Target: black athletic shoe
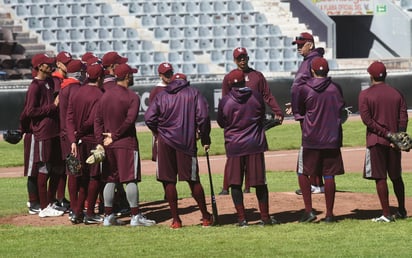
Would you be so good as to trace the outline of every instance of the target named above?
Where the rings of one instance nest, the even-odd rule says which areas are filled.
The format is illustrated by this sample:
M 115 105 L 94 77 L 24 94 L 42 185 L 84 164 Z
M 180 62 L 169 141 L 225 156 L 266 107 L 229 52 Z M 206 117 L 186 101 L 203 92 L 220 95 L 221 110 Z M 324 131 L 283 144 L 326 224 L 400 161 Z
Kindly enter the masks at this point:
M 324 222 L 327 223 L 333 223 L 337 222 L 337 221 L 334 216 L 329 216 L 331 217 L 325 217 Z
M 73 214 L 70 219 L 70 220 L 72 223 L 73 224 L 79 224 L 83 222 L 83 217 L 84 216 L 80 215 Z
M 221 195 L 229 195 L 229 191 L 228 190 L 222 189 L 222 191 L 218 194 Z
M 308 223 L 313 221 L 317 219 L 316 215 L 312 212 L 306 213 L 308 212 L 305 212 L 299 221 L 301 223 Z
M 87 215 L 85 216 L 83 221 L 85 225 L 94 224 L 98 224 L 102 223 L 104 219 L 102 219 L 104 218 L 96 214 L 92 216 L 87 216 Z
M 278 222 L 275 218 L 271 216 L 270 218 L 264 221 L 262 220 L 257 224 L 260 226 L 268 226 L 280 224 L 280 222 Z
M 302 193 L 301 189 L 298 189 L 294 192 L 298 195 L 302 195 Z
M 404 219 L 408 218 L 406 210 L 404 211 L 399 211 L 399 210 L 395 213 L 394 218 L 397 219 Z
M 245 188 L 244 191 L 244 193 L 250 193 L 250 191 L 251 193 L 250 188 Z
M 239 228 L 240 227 L 243 228 L 248 227 L 248 222 L 245 220 L 244 220 L 238 223 Z

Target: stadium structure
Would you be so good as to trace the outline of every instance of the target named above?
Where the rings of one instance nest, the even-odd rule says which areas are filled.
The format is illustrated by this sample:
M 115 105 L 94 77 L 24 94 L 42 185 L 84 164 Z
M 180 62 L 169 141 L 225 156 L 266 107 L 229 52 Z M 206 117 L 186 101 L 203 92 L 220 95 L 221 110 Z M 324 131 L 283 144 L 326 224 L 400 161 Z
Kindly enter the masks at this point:
M 232 54 L 235 47 L 247 47 L 250 58 L 249 65 L 265 75 L 275 96 L 282 105 L 289 101 L 289 91 L 294 74 L 302 59 L 291 42 L 303 31 L 313 33 L 317 47 L 324 47 L 331 69 L 331 75 L 343 86 L 346 102 L 356 110 L 358 92 L 369 83 L 365 68 L 374 60 L 382 60 L 394 76 L 392 81 L 406 96 L 408 103 L 412 104 L 412 93 L 409 93 L 407 82 L 410 78 L 410 60 L 412 49 L 412 26 L 411 22 L 412 0 L 359 0 L 355 1 L 341 0 L 214 0 L 210 1 L 200 0 L 6 0 L 0 0 L 0 130 L 15 129 L 24 99 L 24 94 L 31 79 L 30 58 L 37 53 L 46 53 L 52 56 L 64 50 L 79 58 L 86 52 L 91 52 L 100 57 L 108 51 L 116 51 L 129 58 L 129 64 L 139 68 L 133 88 L 142 98 L 141 112 L 146 111 L 148 94 L 158 79 L 157 70 L 158 64 L 165 61 L 172 63 L 175 71 L 187 74 L 193 85 L 200 88 L 210 102 L 212 118 L 220 96 L 220 84 L 224 75 L 235 67 Z

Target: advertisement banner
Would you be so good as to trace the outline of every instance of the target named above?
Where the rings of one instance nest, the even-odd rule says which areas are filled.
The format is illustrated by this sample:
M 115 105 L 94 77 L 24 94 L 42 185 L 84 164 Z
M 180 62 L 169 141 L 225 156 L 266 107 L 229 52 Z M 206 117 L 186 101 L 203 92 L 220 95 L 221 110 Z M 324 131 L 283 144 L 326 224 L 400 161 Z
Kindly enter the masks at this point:
M 331 16 L 356 15 L 373 15 L 375 10 L 374 9 L 374 5 L 373 0 L 311 0 L 317 7 L 328 15 Z M 379 10 L 382 11 L 382 5 Z

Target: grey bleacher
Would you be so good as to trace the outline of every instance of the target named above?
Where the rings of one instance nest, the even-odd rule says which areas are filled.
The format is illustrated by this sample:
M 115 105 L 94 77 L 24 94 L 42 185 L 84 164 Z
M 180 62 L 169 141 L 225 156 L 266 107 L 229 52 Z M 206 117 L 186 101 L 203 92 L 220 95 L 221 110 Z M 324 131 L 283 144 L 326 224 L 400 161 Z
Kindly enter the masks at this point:
M 234 68 L 232 52 L 235 47 L 247 47 L 250 57 L 250 66 L 265 73 L 276 72 L 291 72 L 297 69 L 300 58 L 295 48 L 291 45 L 292 37 L 285 34 L 278 24 L 269 22 L 273 13 L 268 14 L 256 9 L 256 1 L 236 0 L 214 0 L 210 1 L 198 0 L 153 1 L 139 0 L 119 0 L 115 1 L 93 0 L 3 0 L 4 4 L 15 14 L 16 18 L 23 20 L 29 30 L 37 34 L 40 42 L 56 52 L 68 51 L 78 58 L 88 50 L 101 57 L 107 51 L 114 50 L 129 58 L 129 64 L 139 67 L 139 76 L 156 76 L 159 62 L 168 61 L 175 65 L 175 70 L 189 74 L 203 74 L 214 73 L 223 74 Z M 278 4 L 281 0 L 273 0 Z

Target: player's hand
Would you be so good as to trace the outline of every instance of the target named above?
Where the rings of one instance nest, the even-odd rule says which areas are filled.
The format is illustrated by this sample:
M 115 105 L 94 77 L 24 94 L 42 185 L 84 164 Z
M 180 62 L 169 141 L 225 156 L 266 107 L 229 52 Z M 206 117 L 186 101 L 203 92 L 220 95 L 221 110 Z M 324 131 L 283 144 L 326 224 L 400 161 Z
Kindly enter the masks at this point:
M 292 109 L 290 101 L 289 103 L 286 103 L 285 105 L 286 109 L 285 107 L 285 113 L 288 115 L 292 115 Z
M 73 155 L 73 156 L 77 157 L 77 147 L 76 143 L 72 143 L 71 146 L 71 152 Z
M 103 145 L 106 146 L 110 145 L 113 142 L 112 135 L 111 133 L 103 133 L 101 134 L 105 137 L 103 141 Z
M 204 145 L 203 147 L 206 153 L 207 152 L 208 152 L 210 148 L 210 145 Z
M 54 100 L 54 105 L 57 107 L 59 104 L 59 96 L 58 94 Z

